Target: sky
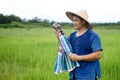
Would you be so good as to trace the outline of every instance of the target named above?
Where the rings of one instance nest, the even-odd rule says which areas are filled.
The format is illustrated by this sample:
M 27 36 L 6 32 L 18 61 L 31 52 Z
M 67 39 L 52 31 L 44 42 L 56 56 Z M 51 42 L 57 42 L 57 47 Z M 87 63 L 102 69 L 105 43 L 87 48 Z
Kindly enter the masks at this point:
M 5 14 L 3 15 L 8 15 L 13 14 L 22 18 L 22 19 L 26 18 L 27 19 L 31 19 L 35 17 L 41 18 L 44 19 L 48 19 L 52 21 L 53 20 L 59 22 L 72 22 L 66 17 L 65 12 L 67 11 L 71 11 L 76 12 L 83 9 L 86 9 L 88 13 L 89 17 L 89 21 L 92 22 L 102 23 L 107 22 L 116 22 L 120 21 L 120 0 L 0 0 L 0 13 Z

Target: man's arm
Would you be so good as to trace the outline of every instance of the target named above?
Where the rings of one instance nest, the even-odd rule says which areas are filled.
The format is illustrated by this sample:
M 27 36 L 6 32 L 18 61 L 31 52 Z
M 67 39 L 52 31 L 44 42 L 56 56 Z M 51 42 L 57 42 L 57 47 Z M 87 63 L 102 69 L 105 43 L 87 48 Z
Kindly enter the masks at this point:
M 69 58 L 73 60 L 74 61 L 81 61 L 79 60 L 87 61 L 91 61 L 95 60 L 100 59 L 102 55 L 102 51 L 100 50 L 97 51 L 86 55 L 80 55 L 74 54 L 74 53 L 69 56 Z

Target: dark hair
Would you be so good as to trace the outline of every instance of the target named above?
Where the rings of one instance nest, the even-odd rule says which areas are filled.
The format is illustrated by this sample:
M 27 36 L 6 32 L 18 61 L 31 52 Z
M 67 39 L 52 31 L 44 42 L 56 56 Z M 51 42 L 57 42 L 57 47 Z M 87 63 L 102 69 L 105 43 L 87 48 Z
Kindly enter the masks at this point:
M 72 16 L 78 17 L 82 22 L 84 19 L 75 14 L 72 14 Z
M 86 21 L 84 25 L 87 27 L 85 28 L 92 29 L 93 28 L 92 25 L 89 24 L 86 20 L 75 14 L 73 14 L 71 15 L 77 17 L 82 21 Z

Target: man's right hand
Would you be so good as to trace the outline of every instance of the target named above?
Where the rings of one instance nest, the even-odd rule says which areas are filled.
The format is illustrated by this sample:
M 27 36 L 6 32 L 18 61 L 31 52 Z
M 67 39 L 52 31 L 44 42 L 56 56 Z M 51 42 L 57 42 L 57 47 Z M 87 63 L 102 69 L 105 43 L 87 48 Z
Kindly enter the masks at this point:
M 60 30 L 56 30 L 55 33 L 58 40 L 59 40 L 59 36 L 61 36 L 61 34 Z

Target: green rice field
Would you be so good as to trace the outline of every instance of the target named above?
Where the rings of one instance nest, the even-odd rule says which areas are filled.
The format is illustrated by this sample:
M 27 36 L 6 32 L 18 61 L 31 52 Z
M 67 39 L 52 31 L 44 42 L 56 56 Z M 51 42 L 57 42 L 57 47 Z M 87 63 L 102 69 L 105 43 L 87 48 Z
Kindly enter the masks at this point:
M 54 33 L 54 30 L 51 28 L 37 28 L 29 29 L 23 28 L 19 29 L 15 28 L 9 29 L 5 29 L 1 28 L 0 31 L 0 80 L 69 80 L 69 77 L 67 72 L 59 74 L 60 75 L 55 75 L 53 69 L 54 69 L 54 65 L 57 54 L 57 49 L 58 43 Z M 102 78 L 99 80 L 120 80 L 120 30 L 114 29 L 101 29 L 95 29 L 95 31 L 100 35 L 102 43 L 103 51 L 101 61 L 100 59 L 101 64 L 101 68 Z M 63 29 L 67 37 L 71 32 L 75 31 L 72 29 Z

